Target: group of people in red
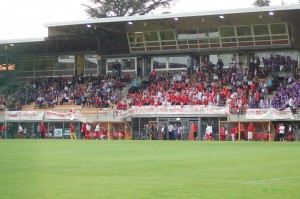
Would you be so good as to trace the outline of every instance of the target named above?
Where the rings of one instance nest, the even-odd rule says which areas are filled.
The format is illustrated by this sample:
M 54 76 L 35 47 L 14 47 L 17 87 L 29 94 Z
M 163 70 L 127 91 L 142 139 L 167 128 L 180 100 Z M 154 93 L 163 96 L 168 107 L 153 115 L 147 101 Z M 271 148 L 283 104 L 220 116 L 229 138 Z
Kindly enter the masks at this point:
M 47 131 L 46 127 L 43 122 L 41 122 L 40 129 L 40 138 L 43 139 L 47 137 Z M 21 125 L 20 123 L 18 126 L 18 139 L 22 139 L 24 138 L 24 134 L 26 134 L 27 129 L 24 129 Z
M 208 105 L 221 106 L 226 104 L 230 104 L 230 106 L 234 112 L 241 112 L 249 108 L 258 108 L 262 99 L 264 104 L 266 92 L 268 86 L 259 82 L 257 76 L 253 76 L 249 74 L 247 69 L 245 69 L 238 74 L 231 71 L 222 71 L 222 75 L 215 73 L 211 73 L 208 77 L 202 70 L 191 76 L 185 71 L 157 75 L 155 71 L 151 73 L 149 86 L 144 90 L 139 90 L 139 92 L 129 93 L 128 97 L 131 101 L 131 105 L 136 106 L 145 106 L 149 105 L 153 106 L 166 105 Z M 120 104 L 123 110 L 127 107 Z M 262 107 L 266 107 L 263 104 Z
M 253 123 L 252 122 L 247 126 L 247 130 L 242 122 L 239 126 L 235 124 L 234 123 L 231 127 L 229 132 L 224 125 L 221 126 L 220 131 L 220 141 L 224 141 L 229 140 L 234 141 L 238 140 L 243 141 L 247 140 L 249 141 L 253 141 L 253 137 L 255 132 L 255 127 Z
M 91 131 L 91 127 L 89 123 L 83 123 L 81 127 L 81 136 L 80 134 L 81 139 L 84 139 L 89 140 L 93 138 L 95 139 L 99 139 L 103 140 L 108 139 L 108 133 L 106 129 L 105 128 L 101 128 L 100 123 L 97 124 L 95 128 L 95 132 L 93 134 Z

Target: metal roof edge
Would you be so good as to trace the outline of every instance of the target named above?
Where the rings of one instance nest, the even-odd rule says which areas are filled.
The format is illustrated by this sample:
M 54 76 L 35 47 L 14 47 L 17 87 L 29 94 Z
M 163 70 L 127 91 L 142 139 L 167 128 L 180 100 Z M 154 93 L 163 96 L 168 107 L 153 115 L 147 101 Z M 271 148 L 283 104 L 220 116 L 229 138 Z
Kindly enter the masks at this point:
M 88 24 L 116 22 L 138 21 L 143 20 L 149 20 L 162 19 L 178 17 L 178 18 L 183 17 L 209 16 L 214 15 L 238 14 L 244 13 L 263 12 L 278 11 L 282 11 L 295 10 L 300 9 L 300 5 L 298 4 L 291 4 L 289 5 L 271 6 L 257 7 L 237 8 L 233 9 L 219 10 L 211 10 L 194 12 L 178 13 L 157 14 L 151 15 L 123 16 L 125 17 L 112 17 L 92 19 L 81 20 L 73 21 L 57 22 L 42 24 L 46 27 L 66 26 L 71 25 L 81 25 Z
M 21 43 L 34 42 L 38 42 L 45 41 L 45 37 L 39 37 L 37 38 L 28 38 L 14 39 L 0 40 L 0 44 L 12 44 Z

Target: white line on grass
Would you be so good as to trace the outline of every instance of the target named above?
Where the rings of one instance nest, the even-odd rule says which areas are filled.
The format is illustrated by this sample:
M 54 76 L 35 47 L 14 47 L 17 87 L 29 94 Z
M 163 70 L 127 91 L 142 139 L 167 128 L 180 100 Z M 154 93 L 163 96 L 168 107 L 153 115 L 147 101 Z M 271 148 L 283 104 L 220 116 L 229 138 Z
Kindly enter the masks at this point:
M 248 181 L 244 182 L 244 184 L 255 184 L 264 182 L 277 181 L 290 179 L 299 178 L 300 176 L 294 176 L 290 177 L 282 178 L 278 178 L 268 179 L 262 180 Z

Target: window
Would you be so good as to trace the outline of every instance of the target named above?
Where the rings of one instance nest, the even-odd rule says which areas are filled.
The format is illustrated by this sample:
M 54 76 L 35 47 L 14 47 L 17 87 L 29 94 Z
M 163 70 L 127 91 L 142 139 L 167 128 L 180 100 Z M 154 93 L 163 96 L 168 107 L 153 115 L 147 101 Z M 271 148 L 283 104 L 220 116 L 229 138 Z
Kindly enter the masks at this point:
M 117 58 L 115 59 L 107 59 L 107 65 L 108 69 L 106 70 L 111 71 L 113 70 L 113 65 L 116 63 L 121 63 L 122 61 L 122 60 Z
M 208 37 L 209 36 L 208 29 L 199 29 L 198 31 L 199 43 L 208 43 L 209 42 Z
M 35 64 L 36 68 L 37 71 L 52 70 L 54 70 L 54 66 L 55 62 L 53 58 L 52 60 L 50 59 L 37 59 L 39 60 L 35 60 Z
M 146 42 L 151 41 L 158 41 L 158 36 L 157 32 L 145 32 L 144 35 L 145 41 L 148 41 Z
M 97 69 L 97 59 L 96 57 L 98 56 L 94 55 L 85 55 L 85 69 Z
M 237 36 L 251 36 L 252 34 L 251 27 L 249 26 L 238 26 L 237 28 L 236 26 Z
M 271 31 L 271 33 L 274 34 L 287 34 L 286 25 L 284 24 L 272 24 L 270 25 Z
M 162 41 L 169 40 L 175 40 L 175 38 L 174 31 L 160 31 L 160 38 Z
M 64 56 L 60 56 L 56 57 L 55 70 L 74 70 L 75 66 L 75 56 L 71 55 L 68 55 Z
M 269 33 L 268 26 L 266 25 L 255 25 L 254 27 L 253 25 L 254 35 L 269 35 Z
M 177 33 L 177 40 L 187 40 L 187 34 L 188 36 L 187 31 L 188 30 L 178 30 Z
M 169 68 L 187 68 L 187 61 L 189 58 L 188 56 L 184 56 L 182 57 L 169 57 Z
M 192 30 L 188 30 L 188 32 L 187 39 L 190 40 L 197 40 L 198 38 L 198 34 L 196 29 Z
M 234 37 L 235 36 L 234 27 L 220 27 L 221 38 L 222 37 Z
M 20 71 L 34 71 L 34 58 L 29 58 L 27 59 L 23 59 L 19 60 L 18 65 L 18 66 L 17 70 Z
M 152 59 L 153 63 L 153 68 L 156 69 L 166 69 L 167 64 L 167 60 L 166 57 L 155 57 Z
M 122 59 L 121 65 L 121 69 L 124 70 L 135 70 L 135 64 L 136 66 L 135 62 L 135 58 L 125 58 L 127 59 Z

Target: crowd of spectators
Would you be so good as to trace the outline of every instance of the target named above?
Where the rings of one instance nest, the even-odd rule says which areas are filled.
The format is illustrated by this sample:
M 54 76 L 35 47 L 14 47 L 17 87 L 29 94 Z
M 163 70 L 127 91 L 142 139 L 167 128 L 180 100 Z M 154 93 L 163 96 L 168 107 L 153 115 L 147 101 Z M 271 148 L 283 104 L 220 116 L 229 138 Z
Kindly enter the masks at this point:
M 251 73 L 245 68 L 238 67 L 234 70 L 213 70 L 205 72 L 201 71 L 197 71 L 195 75 L 189 75 L 187 71 L 162 74 L 155 76 L 151 76 L 150 80 L 150 84 L 147 89 L 129 93 L 128 98 L 130 97 L 131 105 L 136 106 L 146 106 L 150 105 L 155 106 L 162 105 L 166 106 L 175 105 L 208 105 L 223 106 L 229 103 L 232 113 L 241 113 L 250 108 L 275 108 L 280 109 L 288 107 L 294 108 L 298 107 L 300 100 L 300 96 L 298 97 L 300 86 L 297 76 L 291 76 L 286 86 L 280 85 L 275 96 L 272 95 L 275 85 L 275 80 L 273 76 L 268 76 L 264 79 L 259 78 L 257 74 Z
M 293 59 L 289 56 L 275 55 L 275 56 L 271 54 L 269 58 L 262 57 L 262 63 L 265 69 L 266 68 L 271 68 L 269 69 L 273 72 L 286 71 L 290 71 L 295 72 L 295 70 L 298 64 L 298 61 Z
M 33 80 L 28 84 L 20 85 L 14 88 L 10 88 L 4 91 L 0 98 L 0 108 L 10 110 L 10 111 L 21 110 L 24 105 L 29 105 L 34 102 L 36 109 L 45 108 L 52 108 L 55 106 L 65 104 L 63 103 L 80 105 L 84 107 L 105 108 L 118 103 L 122 96 L 122 89 L 127 83 L 131 81 L 131 78 L 129 74 L 124 74 L 123 76 L 115 75 L 84 76 L 62 77 L 40 77 Z
M 244 112 L 247 108 L 271 108 L 282 109 L 289 107 L 296 109 L 300 104 L 300 97 L 299 93 L 300 89 L 299 76 L 296 74 L 288 78 L 287 84 L 281 84 L 275 89 L 273 76 L 265 76 L 264 79 L 259 78 L 258 73 L 252 70 L 249 65 L 249 72 L 247 67 L 237 67 L 224 69 L 217 63 L 217 68 L 208 70 L 195 70 L 193 75 L 187 71 L 159 74 L 154 70 L 150 73 L 149 86 L 145 89 L 140 89 L 138 79 L 134 79 L 132 92 L 127 94 L 132 106 L 145 106 L 149 105 L 156 106 L 162 105 L 166 106 L 175 105 L 208 105 L 223 106 L 229 103 L 232 113 Z M 49 108 L 66 103 L 79 105 L 83 107 L 108 108 L 112 105 L 117 105 L 117 110 L 124 110 L 129 107 L 127 101 L 121 101 L 122 95 L 122 88 L 132 79 L 128 73 L 122 76 L 118 75 L 81 76 L 65 77 L 40 77 L 33 80 L 28 84 L 21 85 L 3 92 L 0 96 L 0 111 L 5 109 L 10 110 L 21 110 L 22 106 L 30 104 L 34 102 L 36 109 L 45 108 Z M 274 72 L 281 67 L 293 67 L 297 65 L 297 61 L 293 60 L 288 56 L 272 55 L 268 58 L 262 57 L 264 68 L 271 68 Z M 258 65 L 259 61 L 254 61 L 254 66 Z M 276 95 L 272 96 L 274 90 Z

